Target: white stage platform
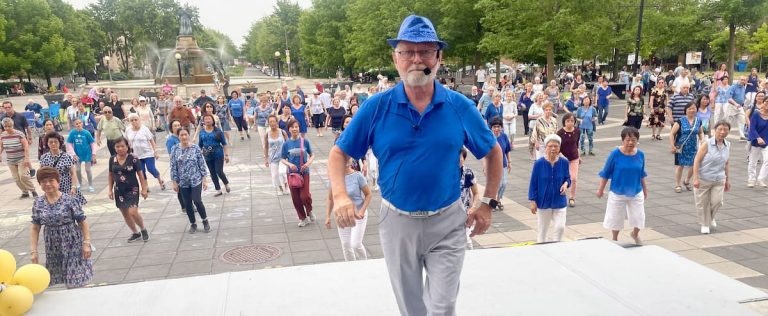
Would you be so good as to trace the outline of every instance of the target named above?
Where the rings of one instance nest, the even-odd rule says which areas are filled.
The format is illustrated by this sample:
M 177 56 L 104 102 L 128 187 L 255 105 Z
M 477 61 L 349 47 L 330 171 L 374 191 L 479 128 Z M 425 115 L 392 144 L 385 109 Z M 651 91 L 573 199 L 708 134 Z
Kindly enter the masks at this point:
M 648 246 L 625 249 L 607 240 L 586 240 L 574 242 L 519 247 L 467 251 L 457 309 L 460 315 L 757 315 L 739 302 L 768 299 L 765 293 L 656 246 Z M 392 294 L 383 259 L 357 262 L 334 263 L 228 273 L 223 274 L 48 292 L 38 296 L 29 315 L 323 315 L 397 315 L 398 311 Z

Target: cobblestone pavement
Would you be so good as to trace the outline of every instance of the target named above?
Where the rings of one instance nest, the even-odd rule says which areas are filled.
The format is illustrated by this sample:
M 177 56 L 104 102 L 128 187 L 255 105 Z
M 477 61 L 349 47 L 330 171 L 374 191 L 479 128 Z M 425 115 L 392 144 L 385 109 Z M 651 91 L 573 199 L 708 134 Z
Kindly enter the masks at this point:
M 271 185 L 268 168 L 263 165 L 263 151 L 259 139 L 233 141 L 233 160 L 224 167 L 233 188 L 231 193 L 216 198 L 211 187 L 203 196 L 213 228 L 210 233 L 187 234 L 187 217 L 179 214 L 179 206 L 173 191 L 161 191 L 156 180 L 150 179 L 150 198 L 140 204 L 140 211 L 151 234 L 150 242 L 126 244 L 126 239 L 130 234 L 113 202 L 106 198 L 106 166 L 103 162 L 94 166 L 95 194 L 86 193 L 89 202 L 85 210 L 91 227 L 92 240 L 97 249 L 94 254 L 95 284 L 111 284 L 244 270 L 339 261 L 343 259 L 336 229 L 326 229 L 322 224 L 327 203 L 327 154 L 333 140 L 330 131 L 320 138 L 311 131 L 309 137 L 317 157 L 312 167 L 310 186 L 319 222 L 300 229 L 290 196 L 277 196 Z M 745 187 L 746 157 L 744 144 L 733 138 L 731 156 L 732 191 L 726 194 L 726 201 L 718 216 L 718 226 L 711 235 L 699 235 L 692 192 L 674 193 L 673 160 L 666 141 L 653 141 L 648 138 L 649 130 L 643 127 L 639 148 L 646 152 L 649 194 L 646 204 L 647 226 L 640 234 L 647 244 L 658 245 L 729 276 L 763 289 L 768 289 L 768 195 L 767 189 Z M 595 136 L 596 156 L 584 157 L 581 165 L 577 206 L 568 209 L 566 241 L 592 237 L 609 237 L 610 233 L 601 226 L 605 202 L 594 196 L 599 181 L 597 174 L 610 150 L 620 144 L 619 134 L 623 101 L 613 101 L 607 126 L 600 126 Z M 531 166 L 526 149 L 526 140 L 518 136 L 512 156 L 513 171 L 509 179 L 504 201 L 505 210 L 494 213 L 493 226 L 487 234 L 474 238 L 475 248 L 503 246 L 535 240 L 536 217 L 528 212 L 527 189 Z M 29 262 L 29 225 L 31 200 L 18 200 L 19 193 L 4 166 L 0 172 L 0 206 L 0 247 L 14 253 L 21 264 Z M 282 254 L 274 260 L 258 264 L 229 264 L 220 259 L 222 253 L 235 247 L 253 244 L 266 244 L 281 248 Z M 375 191 L 364 243 L 372 258 L 382 257 L 377 231 L 379 194 Z M 165 178 L 169 177 L 167 154 L 163 145 L 165 134 L 158 136 L 162 157 L 157 165 Z M 468 165 L 474 169 L 480 184 L 484 183 L 480 161 L 468 158 Z M 106 161 L 106 149 L 100 148 L 98 154 L 102 162 Z M 630 242 L 627 229 L 620 237 L 620 241 Z M 24 101 L 15 99 L 16 107 L 23 107 Z

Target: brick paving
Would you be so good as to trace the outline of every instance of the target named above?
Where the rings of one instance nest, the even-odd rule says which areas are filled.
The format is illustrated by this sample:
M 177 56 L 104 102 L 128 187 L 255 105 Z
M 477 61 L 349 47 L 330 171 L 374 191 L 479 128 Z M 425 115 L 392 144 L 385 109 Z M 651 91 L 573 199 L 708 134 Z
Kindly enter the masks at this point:
M 89 201 L 85 211 L 91 226 L 92 240 L 97 249 L 94 254 L 95 284 L 111 284 L 219 273 L 233 271 L 319 263 L 343 260 L 336 230 L 323 227 L 327 202 L 327 154 L 333 140 L 330 133 L 320 139 L 310 131 L 309 138 L 317 156 L 312 168 L 310 186 L 319 223 L 300 228 L 289 196 L 276 196 L 270 182 L 269 169 L 264 166 L 261 142 L 254 137 L 251 141 L 234 140 L 231 164 L 224 166 L 233 188 L 231 193 L 216 198 L 211 187 L 203 196 L 213 230 L 209 233 L 187 234 L 187 216 L 180 215 L 175 193 L 161 190 L 154 179 L 150 179 L 150 198 L 140 203 L 140 211 L 151 234 L 151 240 L 146 243 L 126 243 L 129 232 L 113 202 L 106 198 L 106 164 L 94 165 L 95 194 L 85 193 Z M 700 235 L 692 193 L 684 190 L 681 194 L 673 192 L 673 157 L 669 152 L 667 139 L 661 142 L 648 139 L 649 130 L 643 127 L 640 148 L 646 153 L 649 194 L 646 204 L 647 228 L 640 233 L 646 243 L 660 246 L 760 289 L 768 289 L 768 214 L 768 189 L 746 188 L 746 154 L 742 143 L 732 140 L 731 159 L 732 191 L 726 194 L 726 201 L 718 216 L 718 226 L 711 235 Z M 593 237 L 609 237 L 610 233 L 601 226 L 605 203 L 593 195 L 599 182 L 597 174 L 610 150 L 620 144 L 619 133 L 623 119 L 619 117 L 624 101 L 613 101 L 607 126 L 600 126 L 595 136 L 596 156 L 584 157 L 581 167 L 576 207 L 569 208 L 565 240 Z M 536 217 L 528 212 L 527 191 L 531 164 L 525 151 L 525 142 L 519 131 L 512 157 L 513 172 L 509 178 L 504 201 L 506 210 L 494 213 L 493 225 L 487 234 L 474 239 L 475 248 L 504 246 L 535 240 Z M 7 168 L 0 168 L 0 206 L 0 247 L 14 253 L 21 264 L 29 262 L 29 225 L 31 200 L 20 200 Z M 236 265 L 220 261 L 221 254 L 234 247 L 253 244 L 269 244 L 280 248 L 283 255 L 267 263 Z M 364 243 L 372 258 L 382 257 L 377 228 L 380 195 L 375 191 Z M 161 158 L 157 165 L 165 179 L 169 176 L 167 154 L 163 145 L 165 134 L 158 135 Z M 467 164 L 476 171 L 480 184 L 484 183 L 480 161 L 469 158 Z M 102 147 L 97 153 L 103 163 L 107 151 Z M 16 107 L 23 108 L 26 98 L 14 100 Z M 628 229 L 619 237 L 622 242 L 629 242 Z

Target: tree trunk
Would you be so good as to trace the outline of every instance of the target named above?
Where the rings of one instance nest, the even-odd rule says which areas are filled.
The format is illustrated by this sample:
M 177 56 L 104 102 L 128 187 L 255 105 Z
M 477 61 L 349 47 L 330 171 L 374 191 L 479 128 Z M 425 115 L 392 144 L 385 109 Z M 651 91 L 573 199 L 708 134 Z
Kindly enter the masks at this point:
M 613 60 L 612 79 L 614 82 L 618 76 L 619 68 L 619 57 L 618 59 L 619 54 L 619 50 L 618 48 L 614 48 Z
M 735 78 L 734 73 L 735 48 L 735 33 L 736 29 L 735 24 L 732 20 L 728 25 L 729 34 L 728 45 L 728 66 L 729 72 L 733 78 Z
M 551 40 L 547 45 L 547 67 L 546 71 L 547 79 L 550 80 L 554 79 L 554 62 L 555 64 L 554 47 L 555 43 Z
M 497 84 L 501 82 L 501 76 L 500 59 L 501 57 L 499 56 L 496 61 L 496 82 Z

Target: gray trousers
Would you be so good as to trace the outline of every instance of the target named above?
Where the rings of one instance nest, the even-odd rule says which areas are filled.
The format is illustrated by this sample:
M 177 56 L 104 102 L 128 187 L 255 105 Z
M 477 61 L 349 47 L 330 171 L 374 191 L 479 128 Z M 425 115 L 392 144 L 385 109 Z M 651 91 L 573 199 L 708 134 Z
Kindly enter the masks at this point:
M 465 223 L 468 216 L 459 199 L 438 215 L 427 218 L 412 218 L 382 204 L 379 227 L 381 244 L 391 283 L 401 315 L 413 316 L 432 315 L 455 315 L 455 308 L 459 287 L 460 276 L 463 264 L 466 244 Z M 422 283 L 424 269 L 426 273 L 426 282 Z

